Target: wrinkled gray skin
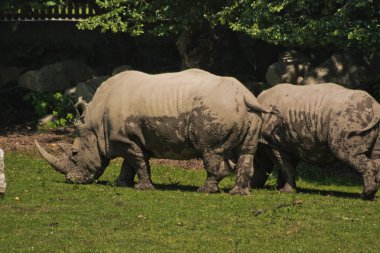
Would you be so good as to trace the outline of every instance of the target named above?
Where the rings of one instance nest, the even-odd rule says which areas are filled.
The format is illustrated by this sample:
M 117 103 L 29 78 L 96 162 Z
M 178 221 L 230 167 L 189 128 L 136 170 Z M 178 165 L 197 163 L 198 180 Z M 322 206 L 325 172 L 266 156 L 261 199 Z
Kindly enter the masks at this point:
M 351 90 L 332 83 L 302 86 L 297 86 L 289 84 L 280 84 L 261 93 L 257 99 L 262 106 L 276 108 L 280 114 L 263 114 L 263 121 L 262 130 L 255 161 L 255 171 L 252 181 L 252 187 L 262 187 L 265 183 L 268 174 L 276 164 L 279 169 L 278 188 L 285 192 L 290 192 L 296 189 L 295 176 L 295 168 L 299 161 L 315 165 L 325 165 L 340 160 L 353 168 L 363 176 L 364 182 L 363 199 L 373 199 L 378 189 L 380 178 L 380 142 L 379 131 L 380 105 L 365 91 Z
M 218 182 L 230 172 L 229 159 L 237 162 L 236 171 L 237 176 L 236 185 L 230 190 L 231 194 L 248 194 L 250 190 L 250 182 L 253 172 L 253 159 L 261 126 L 261 112 L 267 112 L 258 104 L 257 100 L 243 85 L 233 78 L 216 76 L 202 70 L 192 69 L 182 72 L 151 75 L 135 71 L 127 71 L 110 78 L 99 87 L 90 103 L 79 102 L 76 106 L 80 113 L 79 136 L 75 140 L 68 155 L 59 158 L 51 156 L 36 143 L 40 152 L 53 168 L 65 175 L 68 181 L 78 183 L 90 183 L 102 174 L 112 158 L 124 157 L 123 163 L 117 183 L 122 186 L 133 186 L 137 189 L 152 189 L 149 161 L 150 158 L 183 159 L 202 158 L 207 172 L 206 183 L 199 188 L 198 192 L 219 192 Z M 138 183 L 134 185 L 135 172 L 138 177 Z

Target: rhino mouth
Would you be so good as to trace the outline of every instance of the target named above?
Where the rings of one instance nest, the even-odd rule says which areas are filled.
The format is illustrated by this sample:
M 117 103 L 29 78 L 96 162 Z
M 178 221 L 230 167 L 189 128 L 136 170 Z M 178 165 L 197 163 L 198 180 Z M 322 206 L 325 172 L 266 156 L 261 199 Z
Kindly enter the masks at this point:
M 83 177 L 83 175 L 80 175 L 69 173 L 66 176 L 66 181 L 67 183 L 76 184 L 90 184 L 94 182 L 94 179 L 91 177 Z

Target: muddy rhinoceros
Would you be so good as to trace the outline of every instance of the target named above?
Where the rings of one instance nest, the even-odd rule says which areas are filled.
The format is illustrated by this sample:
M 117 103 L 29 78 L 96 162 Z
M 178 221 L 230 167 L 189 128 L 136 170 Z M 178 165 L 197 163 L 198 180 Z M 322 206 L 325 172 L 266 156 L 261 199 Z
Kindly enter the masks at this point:
M 317 165 L 325 165 L 338 160 L 353 168 L 363 176 L 364 182 L 363 199 L 374 199 L 380 180 L 380 142 L 379 131 L 380 105 L 367 92 L 356 90 L 351 90 L 332 83 L 321 84 L 302 86 L 297 86 L 289 84 L 280 84 L 261 93 L 258 97 L 259 103 L 265 107 L 273 107 L 279 111 L 279 115 L 271 114 L 263 114 L 263 121 L 262 130 L 255 161 L 255 171 L 252 181 L 252 187 L 263 187 L 268 174 L 276 164 L 279 169 L 278 188 L 282 191 L 288 192 L 296 189 L 295 176 L 295 168 L 299 161 Z
M 117 181 L 118 185 L 133 186 L 137 189 L 153 189 L 150 177 L 149 158 L 180 159 L 202 158 L 207 172 L 206 183 L 197 190 L 201 192 L 219 192 L 218 182 L 230 172 L 229 159 L 237 161 L 236 171 L 237 177 L 235 186 L 230 190 L 231 194 L 248 194 L 250 189 L 250 179 L 253 173 L 253 159 L 262 122 L 260 113 L 268 111 L 261 107 L 254 96 L 235 78 L 217 76 L 201 70 L 192 69 L 180 72 L 151 75 L 136 71 L 125 71 L 105 81 L 97 90 L 92 101 L 88 104 L 82 101 L 76 105 L 80 119 L 77 124 L 79 136 L 75 140 L 68 154 L 61 157 L 56 157 L 48 153 L 36 142 L 39 151 L 55 170 L 65 175 L 68 181 L 79 183 L 89 183 L 100 177 L 112 158 L 119 157 L 125 158 Z M 138 183 L 134 185 L 135 172 L 138 177 Z

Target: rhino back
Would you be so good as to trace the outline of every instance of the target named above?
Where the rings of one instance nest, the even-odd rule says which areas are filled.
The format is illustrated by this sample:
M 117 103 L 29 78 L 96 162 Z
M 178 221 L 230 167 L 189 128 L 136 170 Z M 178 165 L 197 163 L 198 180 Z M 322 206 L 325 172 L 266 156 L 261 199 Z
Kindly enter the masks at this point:
M 98 122 L 106 121 L 108 135 L 111 140 L 125 142 L 127 138 L 135 138 L 148 150 L 153 152 L 153 156 L 177 159 L 187 159 L 193 157 L 199 157 L 199 150 L 214 147 L 224 138 L 221 133 L 229 134 L 229 130 L 235 127 L 240 130 L 245 123 L 244 118 L 247 111 L 244 102 L 243 92 L 238 83 L 232 79 L 216 76 L 202 70 L 189 70 L 181 72 L 151 75 L 135 71 L 124 72 L 110 79 L 102 85 L 91 103 L 92 114 L 99 118 Z M 203 139 L 198 136 L 208 131 Z
M 258 100 L 263 106 L 274 107 L 280 112 L 280 117 L 289 126 L 291 133 L 296 132 L 306 135 L 319 133 L 318 134 L 317 138 L 326 138 L 327 134 L 330 116 L 340 110 L 339 107 L 345 103 L 349 97 L 350 94 L 336 85 L 321 85 L 323 84 L 304 86 L 297 86 L 290 84 L 281 84 L 265 91 L 259 95 Z
M 345 105 L 352 95 L 352 92 L 344 88 L 334 84 L 323 84 L 303 86 L 297 86 L 290 84 L 281 84 L 261 93 L 257 100 L 264 106 L 274 107 L 280 112 L 279 116 L 271 115 L 263 115 L 264 120 L 263 125 L 263 134 L 271 144 L 295 154 L 305 161 L 318 164 L 332 162 L 334 159 L 327 146 L 330 130 L 330 124 Z

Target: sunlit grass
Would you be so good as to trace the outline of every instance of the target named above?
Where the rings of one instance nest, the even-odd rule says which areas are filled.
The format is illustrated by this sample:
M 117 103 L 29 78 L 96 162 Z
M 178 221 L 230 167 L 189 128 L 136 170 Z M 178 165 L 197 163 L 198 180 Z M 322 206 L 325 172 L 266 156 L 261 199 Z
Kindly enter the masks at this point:
M 265 190 L 253 190 L 251 196 L 231 196 L 226 193 L 216 194 L 200 194 L 196 192 L 197 187 L 203 183 L 206 173 L 202 170 L 188 170 L 163 166 L 153 166 L 152 177 L 157 189 L 153 191 L 136 191 L 132 189 L 116 187 L 113 182 L 118 174 L 121 160 L 114 161 L 101 178 L 99 184 L 85 185 L 66 184 L 63 177 L 51 169 L 48 164 L 36 156 L 16 154 L 6 156 L 6 173 L 8 186 L 5 198 L 0 200 L 0 252 L 181 252 L 380 252 L 380 206 L 378 201 L 370 202 L 360 200 L 359 195 L 362 189 L 360 182 L 354 180 L 344 184 L 339 183 L 343 179 L 327 180 L 324 174 L 314 175 L 312 170 L 305 170 L 311 177 L 301 173 L 298 183 L 302 193 L 294 194 L 281 194 L 274 190 L 275 180 L 271 177 Z M 221 187 L 225 193 L 232 187 L 234 180 L 232 176 L 222 182 Z

